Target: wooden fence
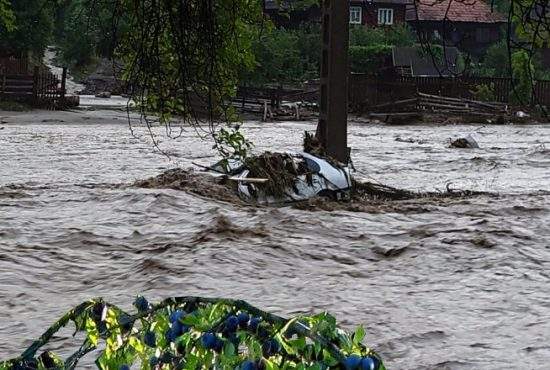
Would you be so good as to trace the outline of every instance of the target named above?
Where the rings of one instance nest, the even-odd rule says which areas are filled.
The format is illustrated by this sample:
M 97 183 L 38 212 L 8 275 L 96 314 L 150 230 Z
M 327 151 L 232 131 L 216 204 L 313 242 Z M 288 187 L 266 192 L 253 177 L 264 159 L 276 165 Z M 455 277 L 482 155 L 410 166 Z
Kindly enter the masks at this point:
M 52 110 L 65 108 L 78 105 L 79 100 L 78 97 L 66 97 L 66 83 L 67 71 L 65 67 L 61 76 L 53 75 L 49 69 L 43 66 L 35 66 L 31 74 L 28 70 L 28 64 L 22 60 L 18 63 L 13 63 L 8 69 L 7 64 L 0 64 L 0 100 L 6 100 L 22 102 L 32 105 L 33 107 Z M 23 72 L 25 73 L 12 73 L 15 71 Z
M 257 103 L 263 105 L 264 101 L 269 101 L 271 107 L 275 108 L 280 106 L 281 102 L 284 100 L 292 100 L 295 94 L 304 94 L 304 90 L 294 89 L 286 89 L 281 87 L 277 88 L 262 87 L 260 88 L 256 87 L 240 86 L 237 91 L 237 95 L 234 100 L 234 103 L 240 103 L 244 107 L 249 103 L 253 104 Z
M 48 69 L 37 67 L 35 66 L 33 76 L 34 87 L 33 92 L 34 106 L 46 109 L 55 109 L 62 108 L 64 103 L 66 90 L 65 88 L 66 78 L 66 69 L 63 69 L 63 75 L 59 76 L 52 74 Z
M 550 81 L 537 81 L 534 88 L 534 102 L 537 104 L 544 105 L 548 107 L 550 107 Z
M 4 74 L 13 75 L 25 75 L 29 74 L 30 70 L 29 71 L 30 65 L 28 58 L 3 57 L 0 57 L 0 69 Z
M 490 87 L 494 96 L 494 101 L 502 103 L 509 103 L 513 90 L 513 80 L 508 78 L 463 77 L 459 78 L 423 77 L 400 77 L 393 79 L 379 79 L 364 75 L 352 74 L 350 78 L 349 93 L 350 107 L 357 111 L 367 110 L 371 106 L 402 100 L 413 97 L 416 93 L 420 93 L 467 99 L 475 99 L 474 92 L 479 85 L 486 85 Z M 550 106 L 550 81 L 536 81 L 533 97 L 533 103 L 542 105 Z

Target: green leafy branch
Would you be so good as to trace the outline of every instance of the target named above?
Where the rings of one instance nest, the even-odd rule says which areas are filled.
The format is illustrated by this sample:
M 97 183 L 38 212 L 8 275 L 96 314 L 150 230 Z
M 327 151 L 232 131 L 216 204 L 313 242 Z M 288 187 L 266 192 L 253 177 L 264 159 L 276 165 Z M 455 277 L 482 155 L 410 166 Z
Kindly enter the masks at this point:
M 361 326 L 351 335 L 338 328 L 335 318 L 326 313 L 305 317 L 298 317 L 290 320 L 268 313 L 240 300 L 188 297 L 169 298 L 151 306 L 144 297 L 138 297 L 134 304 L 138 311 L 134 314 L 129 314 L 100 298 L 84 302 L 67 313 L 53 325 L 19 357 L 0 363 L 0 370 L 31 369 L 74 369 L 82 357 L 98 348 L 102 349 L 96 363 L 99 369 L 113 369 L 126 370 L 138 365 L 141 369 L 195 369 L 204 368 L 256 370 L 260 369 L 277 370 L 281 369 L 318 370 L 332 368 L 384 370 L 384 365 L 376 353 L 362 344 L 365 332 Z M 66 326 L 73 321 L 77 332 L 84 332 L 87 336 L 79 349 L 64 361 L 52 352 L 46 351 L 37 356 L 40 349 L 47 344 L 60 329 Z

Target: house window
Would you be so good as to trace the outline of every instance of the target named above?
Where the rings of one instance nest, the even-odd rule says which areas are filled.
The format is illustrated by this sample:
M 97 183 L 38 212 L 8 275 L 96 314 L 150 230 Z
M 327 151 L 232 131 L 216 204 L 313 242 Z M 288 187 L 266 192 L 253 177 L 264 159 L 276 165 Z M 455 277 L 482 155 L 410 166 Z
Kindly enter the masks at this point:
M 350 9 L 350 23 L 353 24 L 362 24 L 362 8 L 358 6 L 351 6 Z
M 379 10 L 378 8 L 378 24 L 381 25 L 392 25 L 393 23 L 393 9 L 384 8 L 380 8 Z

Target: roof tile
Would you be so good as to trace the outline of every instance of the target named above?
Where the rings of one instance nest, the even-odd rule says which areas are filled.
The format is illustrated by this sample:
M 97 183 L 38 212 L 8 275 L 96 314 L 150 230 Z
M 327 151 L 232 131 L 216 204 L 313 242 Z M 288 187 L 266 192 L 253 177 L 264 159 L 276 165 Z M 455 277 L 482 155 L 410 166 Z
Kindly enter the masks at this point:
M 506 16 L 492 9 L 490 5 L 480 0 L 416 0 L 416 7 L 410 4 L 407 8 L 407 21 L 440 21 L 447 20 L 453 22 L 497 23 L 507 22 Z

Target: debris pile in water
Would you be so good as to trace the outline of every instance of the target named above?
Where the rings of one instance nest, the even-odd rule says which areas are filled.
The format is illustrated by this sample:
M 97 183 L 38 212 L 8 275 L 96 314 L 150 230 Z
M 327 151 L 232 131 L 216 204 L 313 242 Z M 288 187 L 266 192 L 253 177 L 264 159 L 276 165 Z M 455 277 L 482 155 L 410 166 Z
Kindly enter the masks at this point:
M 457 199 L 485 194 L 481 192 L 448 189 L 443 192 L 417 192 L 405 190 L 371 182 L 358 181 L 354 181 L 353 189 L 349 200 L 345 201 L 336 201 L 323 197 L 317 197 L 301 202 L 294 204 L 293 207 L 301 210 L 318 211 L 341 211 L 375 213 L 419 213 L 430 212 L 434 206 L 439 206 L 447 204 L 451 199 Z
M 157 304 L 151 304 L 143 296 L 138 296 L 134 303 L 137 312 L 128 313 L 116 306 L 99 299 L 91 300 L 83 303 L 73 309 L 52 326 L 19 357 L 0 363 L 0 369 L 10 370 L 23 369 L 74 369 L 85 355 L 100 348 L 96 364 L 101 369 L 114 369 L 129 370 L 132 366 L 144 369 L 209 369 L 214 368 L 248 370 L 271 369 L 352 369 L 386 370 L 382 361 L 374 351 L 362 344 L 366 332 L 360 326 L 352 335 L 337 327 L 335 318 L 326 313 L 289 319 L 268 313 L 240 300 L 187 297 L 168 298 Z M 77 331 L 85 334 L 85 338 L 79 349 L 65 359 L 43 348 L 54 340 L 56 333 L 73 321 Z
M 303 142 L 304 152 L 298 153 L 279 153 L 267 152 L 241 160 L 223 160 L 211 166 L 202 166 L 211 176 L 204 176 L 180 169 L 170 170 L 156 177 L 137 182 L 137 186 L 148 188 L 165 187 L 181 190 L 187 190 L 195 194 L 225 201 L 254 203 L 255 204 L 277 204 L 306 202 L 305 208 L 312 204 L 318 205 L 320 197 L 325 201 L 345 201 L 360 210 L 364 210 L 366 205 L 389 201 L 399 201 L 430 197 L 458 197 L 474 195 L 470 192 L 456 192 L 448 189 L 446 193 L 418 193 L 370 182 L 357 182 L 351 177 L 350 168 L 327 156 L 318 138 L 306 131 Z M 451 143 L 454 147 L 478 147 L 476 141 L 470 136 Z
M 221 201 L 239 204 L 274 204 L 295 203 L 297 208 L 306 209 L 322 209 L 327 210 L 344 209 L 352 211 L 375 212 L 382 210 L 406 210 L 408 206 L 401 204 L 396 206 L 395 201 L 408 201 L 429 198 L 433 199 L 456 198 L 479 195 L 479 192 L 448 190 L 444 192 L 414 192 L 371 182 L 354 181 L 348 171 L 334 166 L 323 160 L 306 153 L 296 154 L 266 152 L 261 155 L 249 158 L 243 163 L 234 163 L 233 167 L 224 173 L 219 173 L 220 168 L 219 164 L 208 168 L 215 170 L 209 174 L 196 173 L 192 170 L 172 169 L 149 179 L 138 181 L 133 185 L 144 188 L 165 188 L 188 191 L 193 194 Z
M 326 158 L 326 152 L 318 138 L 313 134 L 306 131 L 304 133 L 303 146 L 304 152 L 309 153 L 316 156 Z
M 294 157 L 287 153 L 278 153 L 266 152 L 260 155 L 251 157 L 245 160 L 244 165 L 249 171 L 247 177 L 265 179 L 268 181 L 255 185 L 264 193 L 276 197 L 282 197 L 287 193 L 288 189 L 292 189 L 296 191 L 296 179 L 304 174 L 311 184 L 311 173 L 304 161 L 296 161 Z
M 164 188 L 187 191 L 193 194 L 217 200 L 238 203 L 243 203 L 239 197 L 236 190 L 236 184 L 228 182 L 222 177 L 217 177 L 209 176 L 188 170 L 178 168 L 168 170 L 157 176 L 142 180 L 137 181 L 134 185 L 138 187 L 151 189 L 156 188 Z

